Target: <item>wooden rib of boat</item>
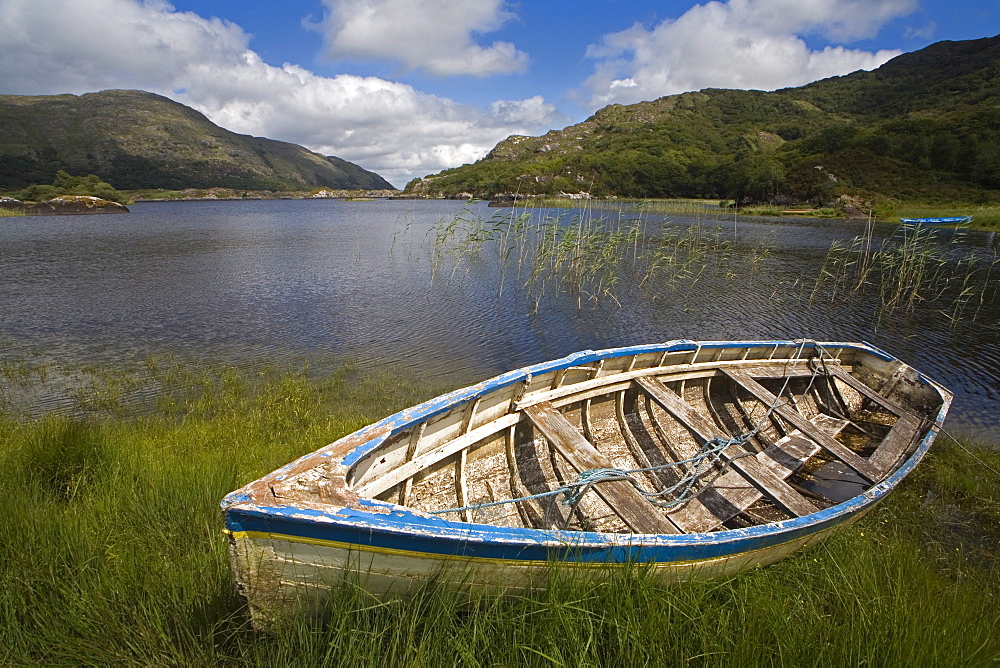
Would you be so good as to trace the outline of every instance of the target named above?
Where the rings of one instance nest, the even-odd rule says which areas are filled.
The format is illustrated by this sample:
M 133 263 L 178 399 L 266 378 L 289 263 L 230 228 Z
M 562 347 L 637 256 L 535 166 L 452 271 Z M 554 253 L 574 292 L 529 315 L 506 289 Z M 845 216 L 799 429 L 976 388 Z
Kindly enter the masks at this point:
M 859 518 L 908 474 L 928 450 L 951 402 L 951 392 L 890 355 L 864 343 L 822 343 L 803 341 L 696 342 L 684 341 L 577 353 L 558 360 L 519 369 L 394 414 L 303 457 L 228 495 L 223 502 L 235 578 L 257 622 L 272 618 L 293 603 L 311 605 L 349 576 L 377 595 L 403 594 L 430 576 L 469 587 L 527 588 L 556 561 L 599 574 L 624 563 L 641 562 L 669 581 L 726 574 L 775 561 Z
M 957 217 L 940 217 L 918 218 L 901 218 L 901 223 L 909 225 L 929 225 L 933 226 L 956 225 L 962 225 L 970 223 L 974 218 L 971 216 L 959 216 Z

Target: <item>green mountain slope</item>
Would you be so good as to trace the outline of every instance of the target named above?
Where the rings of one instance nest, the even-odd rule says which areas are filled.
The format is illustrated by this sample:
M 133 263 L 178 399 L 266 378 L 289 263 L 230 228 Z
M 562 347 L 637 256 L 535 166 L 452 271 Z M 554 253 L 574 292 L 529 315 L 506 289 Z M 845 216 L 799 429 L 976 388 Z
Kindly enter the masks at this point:
M 17 189 L 32 183 L 50 183 L 59 169 L 78 174 L 93 173 L 120 189 L 222 187 L 261 190 L 308 189 L 313 187 L 375 189 L 393 188 L 380 176 L 339 158 L 320 155 L 294 144 L 236 134 L 214 124 L 201 113 L 159 95 L 138 91 L 111 90 L 83 95 L 29 96 L 0 96 L 0 189 Z
M 941 42 L 915 53 L 901 55 L 873 72 L 859 72 L 775 92 L 706 89 L 627 106 L 611 104 L 582 123 L 538 137 L 513 136 L 502 142 L 481 161 L 411 182 L 406 191 L 428 195 L 452 195 L 464 191 L 484 198 L 506 193 L 525 195 L 587 192 L 597 196 L 726 198 L 743 201 L 824 202 L 844 193 L 901 198 L 997 199 L 1000 194 L 1000 37 L 962 42 Z

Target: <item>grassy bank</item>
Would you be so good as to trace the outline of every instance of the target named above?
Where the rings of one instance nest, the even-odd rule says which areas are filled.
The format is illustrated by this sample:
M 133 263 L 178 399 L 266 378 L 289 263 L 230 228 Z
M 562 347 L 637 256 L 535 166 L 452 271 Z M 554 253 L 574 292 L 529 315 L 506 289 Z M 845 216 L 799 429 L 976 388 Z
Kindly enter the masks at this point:
M 107 663 L 413 665 L 590 665 L 699 664 L 983 664 L 1000 659 L 997 552 L 1000 541 L 1000 480 L 974 458 L 1000 471 L 1000 454 L 986 446 L 940 440 L 923 464 L 888 500 L 851 529 L 778 565 L 725 580 L 665 588 L 654 585 L 639 568 L 596 587 L 555 572 L 550 590 L 531 596 L 480 599 L 464 604 L 449 592 L 431 587 L 408 602 L 382 603 L 349 586 L 335 595 L 327 622 L 297 620 L 268 635 L 253 631 L 233 590 L 217 503 L 231 489 L 378 417 L 424 397 L 429 391 L 385 377 L 362 376 L 347 367 L 315 378 L 305 369 L 239 371 L 228 367 L 206 371 L 161 363 L 121 381 L 113 371 L 99 370 L 84 396 L 107 396 L 105 401 L 81 405 L 76 417 L 45 416 L 34 421 L 9 413 L 0 418 L 0 475 L 8 495 L 0 533 L 0 663 Z M 137 409 L 125 401 L 138 377 L 162 389 L 158 399 Z

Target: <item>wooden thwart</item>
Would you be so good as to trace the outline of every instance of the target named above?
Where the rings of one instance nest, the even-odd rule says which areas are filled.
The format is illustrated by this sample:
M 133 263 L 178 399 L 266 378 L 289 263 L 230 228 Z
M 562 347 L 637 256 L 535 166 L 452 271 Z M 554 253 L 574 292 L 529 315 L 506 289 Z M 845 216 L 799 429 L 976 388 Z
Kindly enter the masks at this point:
M 899 418 L 868 460 L 871 465 L 884 475 L 890 470 L 921 433 L 922 420 L 906 415 Z
M 602 468 L 614 468 L 608 459 L 594 448 L 566 418 L 550 402 L 541 402 L 525 408 L 523 412 L 535 426 L 577 472 Z M 640 533 L 678 533 L 678 529 L 664 517 L 661 510 L 654 506 L 626 480 L 604 482 L 594 485 L 592 489 L 615 511 L 632 531 Z
M 741 446 L 734 443 L 721 454 L 731 468 L 783 510 L 795 516 L 801 516 L 816 512 L 818 508 L 771 471 Z M 685 426 L 701 443 L 716 438 L 729 439 L 729 437 L 675 393 L 669 389 L 660 381 L 647 377 L 636 379 L 636 383 L 644 390 L 659 404 Z
M 732 379 L 766 405 L 773 408 L 775 414 L 788 422 L 818 444 L 825 450 L 839 459 L 868 481 L 875 482 L 880 478 L 879 473 L 869 462 L 823 431 L 815 427 L 808 419 L 792 406 L 780 403 L 776 396 L 748 375 L 740 371 L 722 370 L 723 373 Z
M 906 413 L 902 408 L 882 395 L 878 393 L 842 369 L 831 367 L 830 371 L 832 375 L 846 384 L 864 396 L 878 404 L 887 410 L 898 416 L 902 416 Z

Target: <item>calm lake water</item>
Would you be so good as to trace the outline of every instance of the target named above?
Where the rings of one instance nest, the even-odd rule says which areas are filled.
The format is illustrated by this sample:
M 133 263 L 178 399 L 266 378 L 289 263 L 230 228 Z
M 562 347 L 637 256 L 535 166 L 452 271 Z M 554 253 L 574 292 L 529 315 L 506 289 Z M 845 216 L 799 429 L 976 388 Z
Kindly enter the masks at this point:
M 131 363 L 162 353 L 190 361 L 250 365 L 346 358 L 385 369 L 396 369 L 442 390 L 467 384 L 522 366 L 581 350 L 676 339 L 814 339 L 871 341 L 943 383 L 957 394 L 946 429 L 1000 441 L 1000 308 L 994 276 L 989 298 L 955 324 L 942 314 L 941 303 L 922 303 L 909 313 L 877 318 L 878 300 L 872 293 L 840 303 L 809 306 L 806 300 L 832 241 L 862 234 L 864 222 L 756 219 L 720 222 L 668 216 L 673 225 L 722 226 L 715 237 L 736 249 L 693 284 L 638 286 L 640 277 L 623 270 L 612 299 L 579 302 L 574 295 L 534 294 L 490 249 L 454 268 L 446 262 L 433 274 L 432 228 L 466 210 L 484 218 L 505 212 L 463 202 L 295 200 L 137 204 L 129 215 L 0 218 L 0 361 L 10 368 L 26 361 L 66 368 Z M 987 233 L 938 233 L 950 252 L 995 258 L 1000 240 Z M 763 242 L 772 250 L 751 272 L 744 260 Z M 55 389 L 29 398 L 40 405 L 58 408 L 60 399 Z M 897 231 L 893 225 L 876 225 L 876 241 Z M 643 225 L 654 230 L 663 216 L 642 215 Z

